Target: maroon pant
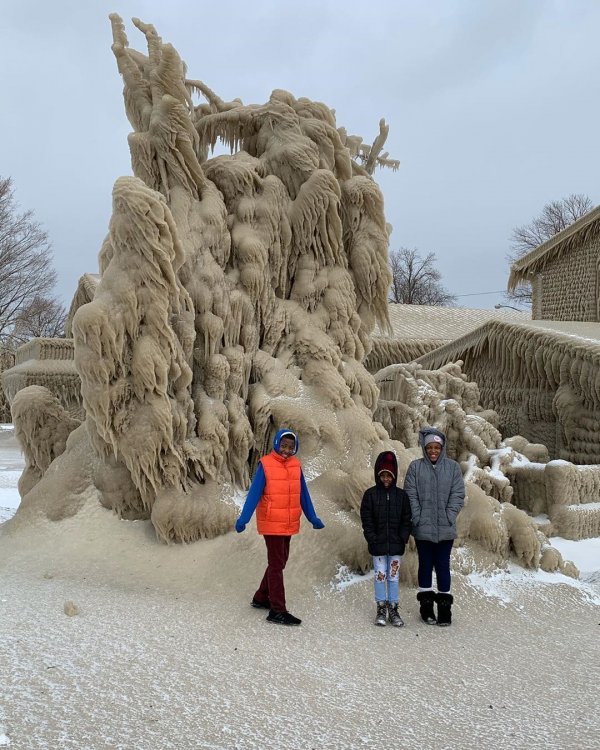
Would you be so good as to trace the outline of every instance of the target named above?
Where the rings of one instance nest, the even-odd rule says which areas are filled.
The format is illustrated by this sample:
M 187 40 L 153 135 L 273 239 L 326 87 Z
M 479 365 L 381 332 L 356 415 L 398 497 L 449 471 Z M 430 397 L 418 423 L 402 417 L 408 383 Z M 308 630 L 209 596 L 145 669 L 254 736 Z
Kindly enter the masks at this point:
M 267 567 L 259 587 L 254 596 L 255 600 L 265 603 L 270 603 L 271 610 L 282 613 L 287 611 L 286 608 L 283 572 L 288 559 L 291 536 L 273 535 L 264 535 L 267 551 Z

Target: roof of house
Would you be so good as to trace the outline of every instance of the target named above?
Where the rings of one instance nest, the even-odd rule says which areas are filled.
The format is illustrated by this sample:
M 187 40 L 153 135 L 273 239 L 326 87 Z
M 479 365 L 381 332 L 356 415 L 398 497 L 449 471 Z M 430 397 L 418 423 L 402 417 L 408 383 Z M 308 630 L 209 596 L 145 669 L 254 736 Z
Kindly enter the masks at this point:
M 527 321 L 531 319 L 531 313 L 518 311 L 507 308 L 493 309 L 480 309 L 401 304 L 389 303 L 389 310 L 390 321 L 393 332 L 391 336 L 382 333 L 378 327 L 373 331 L 373 336 L 397 339 L 430 340 L 453 340 L 470 332 L 490 320 L 499 320 L 509 322 Z
M 600 205 L 592 210 L 539 246 L 513 263 L 511 269 L 508 284 L 509 291 L 514 290 L 518 284 L 530 280 L 532 276 L 540 272 L 544 267 L 587 241 L 600 235 Z
M 600 360 L 600 323 L 568 321 L 531 320 L 516 321 L 490 321 L 478 328 L 418 358 L 419 362 L 428 369 L 438 369 L 447 363 L 464 359 L 468 350 L 480 353 L 484 343 L 495 340 L 500 341 L 504 335 L 518 335 L 524 340 L 531 338 L 538 341 L 540 346 L 558 345 L 573 352 L 592 352 L 596 360 Z

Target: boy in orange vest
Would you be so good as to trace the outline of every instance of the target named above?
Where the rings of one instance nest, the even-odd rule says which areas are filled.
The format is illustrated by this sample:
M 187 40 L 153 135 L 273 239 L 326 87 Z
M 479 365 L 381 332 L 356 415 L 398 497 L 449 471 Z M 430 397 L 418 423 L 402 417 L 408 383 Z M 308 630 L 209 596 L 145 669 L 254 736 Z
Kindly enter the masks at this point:
M 242 533 L 256 509 L 257 531 L 264 536 L 267 549 L 267 569 L 250 605 L 258 609 L 270 609 L 266 621 L 284 625 L 299 625 L 302 621 L 288 612 L 286 608 L 283 572 L 288 558 L 291 536 L 299 532 L 302 511 L 316 530 L 324 528 L 323 522 L 317 517 L 302 471 L 300 462 L 295 456 L 298 450 L 298 438 L 291 430 L 283 429 L 276 433 L 273 443 L 274 450 L 261 458 L 247 496 L 244 506 L 234 527 L 238 533 Z

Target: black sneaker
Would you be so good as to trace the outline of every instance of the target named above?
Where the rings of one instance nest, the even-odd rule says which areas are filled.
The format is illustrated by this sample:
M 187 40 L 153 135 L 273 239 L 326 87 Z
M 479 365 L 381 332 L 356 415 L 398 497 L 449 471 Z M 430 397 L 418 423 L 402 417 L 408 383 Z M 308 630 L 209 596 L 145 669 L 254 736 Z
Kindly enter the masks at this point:
M 301 625 L 301 620 L 288 612 L 275 612 L 271 609 L 266 619 L 268 621 L 276 624 L 287 625 Z
M 264 603 L 260 601 L 255 598 L 253 598 L 251 602 L 251 606 L 254 608 L 259 609 L 270 609 L 270 603 L 268 602 Z

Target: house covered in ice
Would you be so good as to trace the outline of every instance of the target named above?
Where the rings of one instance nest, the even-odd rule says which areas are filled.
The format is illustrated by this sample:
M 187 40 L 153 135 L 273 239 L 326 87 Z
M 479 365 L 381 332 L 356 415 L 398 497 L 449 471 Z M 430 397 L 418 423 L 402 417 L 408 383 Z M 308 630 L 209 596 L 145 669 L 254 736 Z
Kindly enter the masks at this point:
M 532 319 L 537 320 L 600 322 L 600 205 L 594 209 L 514 263 L 511 268 L 508 286 L 509 290 L 514 290 L 520 283 L 532 282 Z
M 532 319 L 529 311 L 518 311 L 505 307 L 490 310 L 456 307 L 390 303 L 388 307 L 391 330 L 383 332 L 377 325 L 372 336 L 372 348 L 365 360 L 365 366 L 372 374 L 392 364 L 409 362 L 472 332 L 489 321 L 520 322 Z

